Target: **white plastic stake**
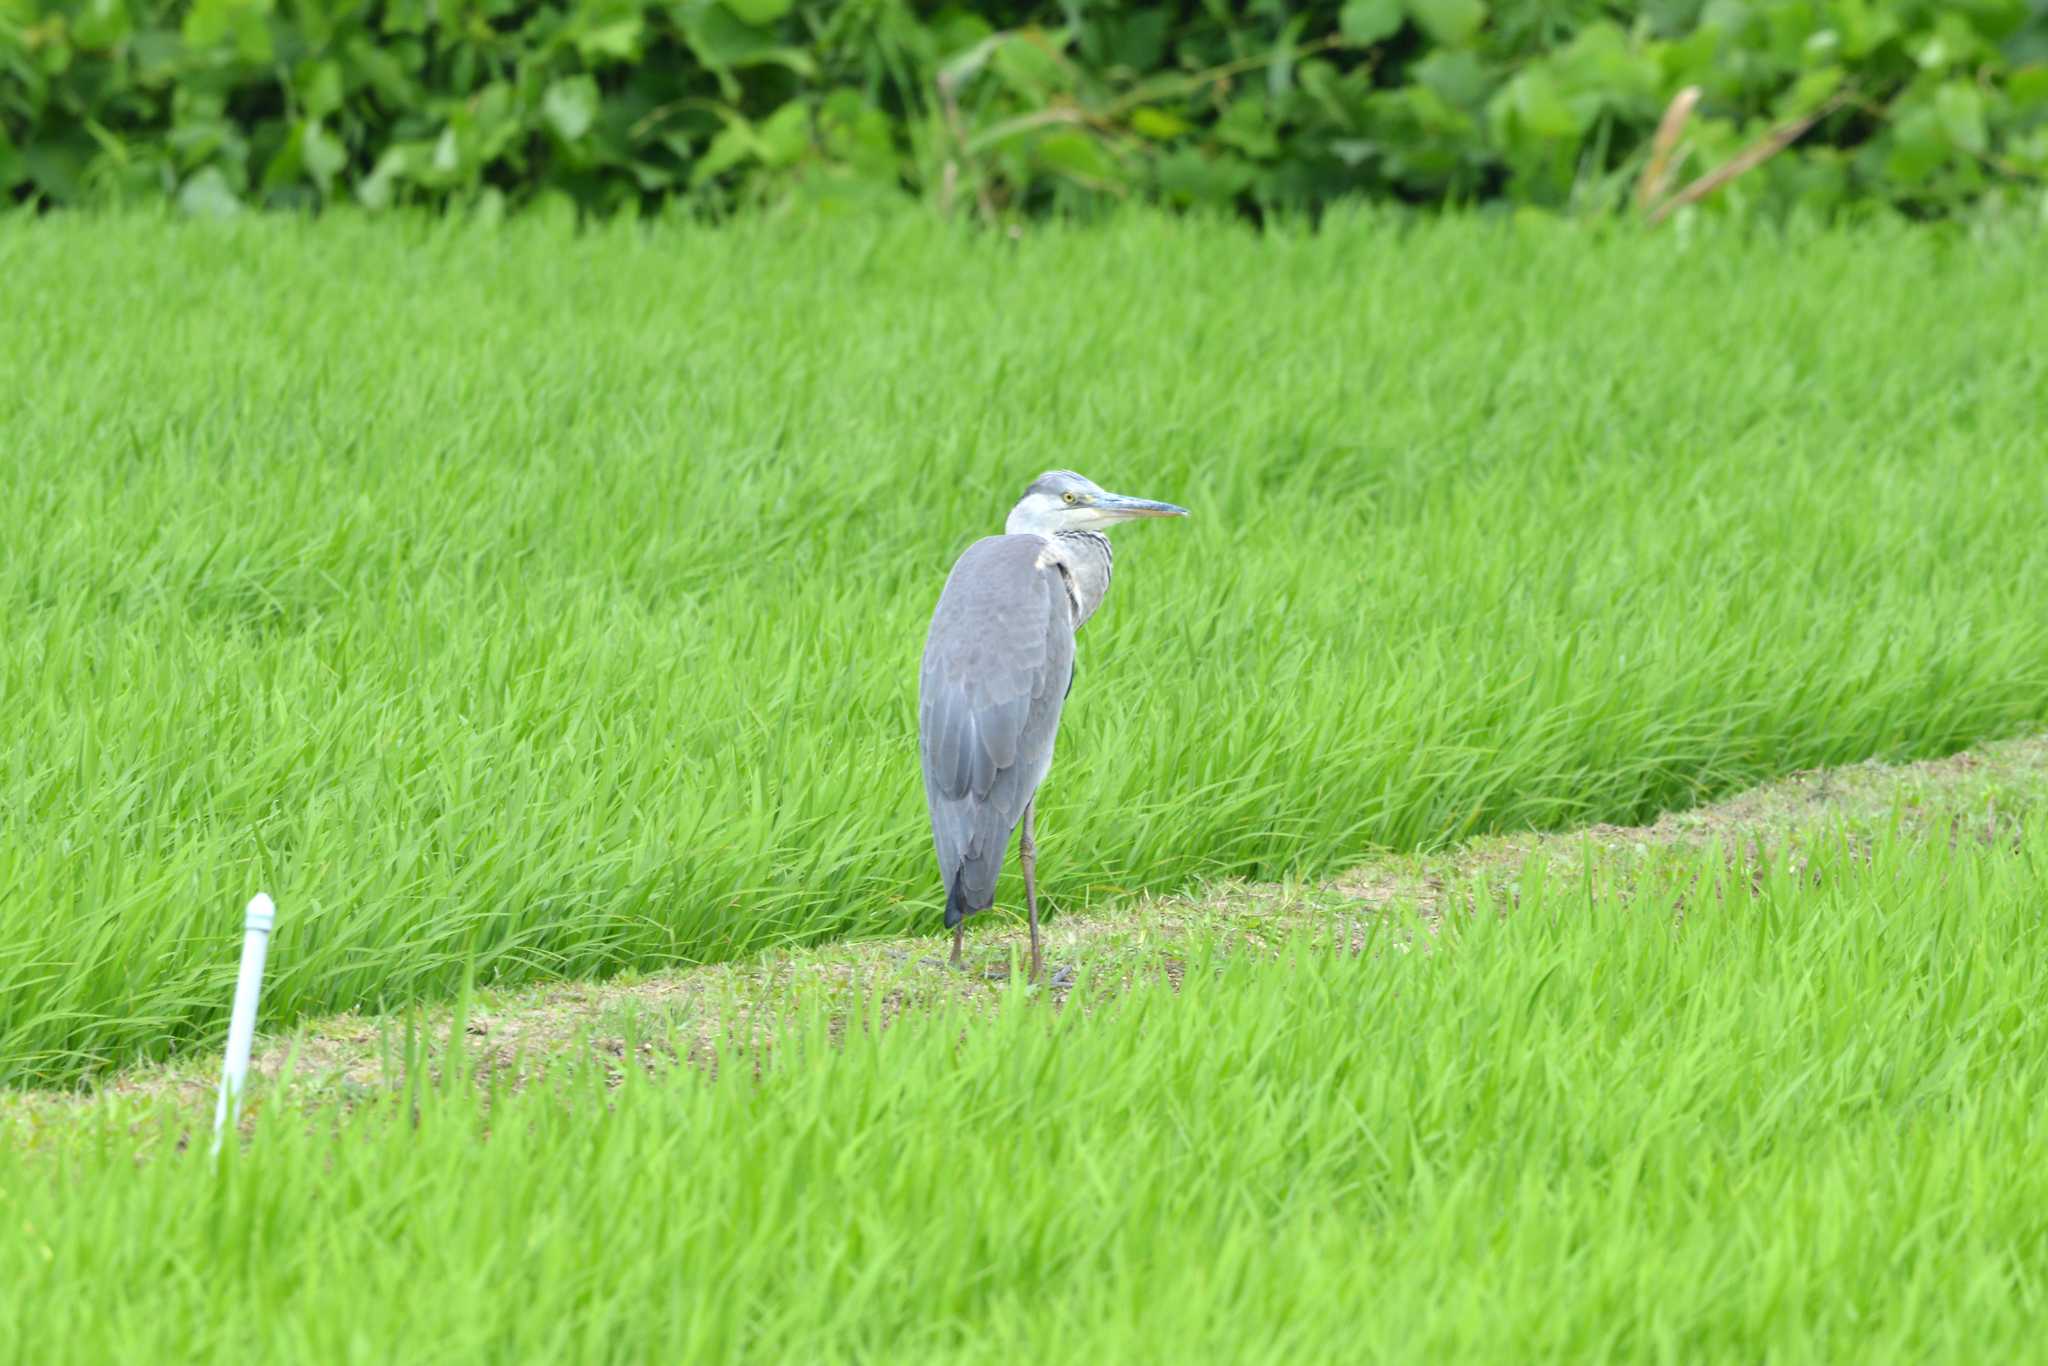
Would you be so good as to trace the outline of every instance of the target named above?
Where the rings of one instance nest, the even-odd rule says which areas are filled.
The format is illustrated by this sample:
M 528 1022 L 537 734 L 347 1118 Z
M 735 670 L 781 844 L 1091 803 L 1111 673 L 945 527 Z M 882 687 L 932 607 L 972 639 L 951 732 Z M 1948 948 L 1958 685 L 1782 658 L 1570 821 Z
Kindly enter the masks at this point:
M 218 1153 L 226 1126 L 239 1120 L 241 1098 L 248 1070 L 267 947 L 275 919 L 275 906 L 268 894 L 258 893 L 246 906 L 245 932 L 215 1121 L 215 1129 L 212 1152 Z

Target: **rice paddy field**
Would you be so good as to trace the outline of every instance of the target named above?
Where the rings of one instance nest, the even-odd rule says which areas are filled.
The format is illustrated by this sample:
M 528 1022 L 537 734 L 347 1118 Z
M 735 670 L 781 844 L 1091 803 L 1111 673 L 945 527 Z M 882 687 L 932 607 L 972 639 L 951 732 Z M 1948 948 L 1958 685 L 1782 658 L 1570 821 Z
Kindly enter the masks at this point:
M 1523 220 L 1408 222 L 1359 213 L 1307 232 L 1148 217 L 983 236 L 916 219 L 570 229 L 544 221 L 0 217 L 0 508 L 0 1086 L 48 1097 L 219 1048 L 246 897 L 277 897 L 265 1029 L 520 989 L 940 931 L 914 734 L 916 659 L 947 567 L 1046 468 L 1188 506 L 1188 520 L 1119 531 L 1116 587 L 1088 629 L 1039 823 L 1041 888 L 1058 925 L 1237 879 L 1309 886 L 1367 860 L 1450 849 L 1490 835 L 1642 821 L 1811 765 L 1932 757 L 2048 723 L 2047 339 L 2038 236 L 1906 230 L 1638 233 Z M 2029 795 L 1979 839 L 1894 820 L 1783 832 L 1789 843 L 1590 856 L 1576 875 L 1477 877 L 1428 918 L 1393 905 L 1338 944 L 1315 923 L 1263 956 L 1194 935 L 1163 972 L 1082 979 L 1063 1007 L 1020 987 L 917 1008 L 787 997 L 773 1049 L 735 1044 L 706 1065 L 613 1073 L 565 1060 L 524 1088 L 398 1064 L 399 1090 L 267 1105 L 219 1166 L 163 1137 L 184 1119 L 111 1103 L 0 1131 L 0 1354 L 15 1360 L 301 1359 L 759 1359 L 2024 1358 L 2044 1335 L 2048 842 Z M 983 936 L 1015 919 L 1014 873 Z
M 1048 1012 L 1019 990 L 981 1012 L 947 1007 L 881 1032 L 861 1013 L 835 1044 L 822 1014 L 797 1008 L 784 1050 L 759 1072 L 729 1052 L 713 1081 L 690 1069 L 606 1083 L 588 1069 L 511 1095 L 451 1079 L 356 1106 L 267 1111 L 233 1160 L 211 1166 L 203 1148 L 136 1161 L 130 1126 L 105 1116 L 1 1154 L 1 1342 L 16 1360 L 1019 1360 L 2037 1360 L 2048 1285 L 2048 1047 L 2048 830 L 2037 821 L 1995 844 L 1815 840 L 1803 859 L 1686 854 L 1586 863 L 1579 875 L 1469 891 L 1433 939 L 1392 918 L 1348 954 L 1291 944 L 1278 962 L 1211 958 L 1191 944 L 1178 993 L 1158 978 L 1093 1011 Z

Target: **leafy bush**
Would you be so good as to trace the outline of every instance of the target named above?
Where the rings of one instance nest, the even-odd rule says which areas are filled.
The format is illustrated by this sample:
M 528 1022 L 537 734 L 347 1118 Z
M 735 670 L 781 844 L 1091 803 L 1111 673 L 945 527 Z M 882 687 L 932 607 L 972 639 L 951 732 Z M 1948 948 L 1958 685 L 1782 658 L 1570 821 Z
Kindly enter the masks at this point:
M 988 217 L 1137 198 L 1250 210 L 1314 207 L 1353 192 L 1426 204 L 1494 199 L 1594 212 L 1667 195 L 1716 167 L 1739 170 L 1710 202 L 1778 210 L 1867 202 L 1936 215 L 1985 198 L 2037 197 L 2048 174 L 2048 0 L 1656 0 L 1638 7 L 1585 0 L 1360 0 L 1284 3 L 918 5 L 885 0 L 0 0 L 0 193 L 52 205 L 170 195 L 190 211 L 416 201 L 497 207 L 557 194 L 598 213 L 682 198 L 713 210 L 744 203 L 849 205 L 912 194 Z M 1691 86 L 1699 105 L 1660 152 L 1652 140 L 1661 116 Z

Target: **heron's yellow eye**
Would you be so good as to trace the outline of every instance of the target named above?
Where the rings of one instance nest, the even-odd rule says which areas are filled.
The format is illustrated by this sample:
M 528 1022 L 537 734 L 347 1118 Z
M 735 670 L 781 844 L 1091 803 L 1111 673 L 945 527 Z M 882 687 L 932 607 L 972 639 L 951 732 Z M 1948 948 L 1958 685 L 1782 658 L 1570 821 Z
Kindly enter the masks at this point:
M 1076 496 L 1073 492 L 1069 491 L 1064 494 L 1064 501 L 1070 505 L 1075 502 Z

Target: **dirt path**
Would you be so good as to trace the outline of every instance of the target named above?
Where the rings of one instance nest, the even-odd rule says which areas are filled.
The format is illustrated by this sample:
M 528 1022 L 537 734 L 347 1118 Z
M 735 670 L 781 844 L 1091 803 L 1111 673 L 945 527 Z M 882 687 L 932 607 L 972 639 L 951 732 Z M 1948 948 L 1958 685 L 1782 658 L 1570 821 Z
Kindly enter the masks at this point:
M 1598 825 L 1569 833 L 1488 838 L 1441 854 L 1380 859 L 1325 882 L 1290 886 L 1223 881 L 1187 897 L 1139 898 L 1083 915 L 1062 916 L 1046 927 L 1047 962 L 1067 971 L 1045 989 L 1062 999 L 1076 969 L 1099 991 L 1112 993 L 1143 971 L 1177 971 L 1176 943 L 1198 934 L 1235 949 L 1269 948 L 1300 930 L 1345 933 L 1388 906 L 1412 906 L 1428 924 L 1448 887 L 1490 870 L 1509 873 L 1533 856 L 1575 861 L 1587 855 L 1618 858 L 1673 847 L 1769 843 L 1836 822 L 1869 828 L 1897 821 L 1932 837 L 1996 837 L 2030 808 L 2048 804 L 2048 735 L 1990 745 L 1942 759 L 1898 766 L 1871 763 L 1804 772 L 1641 827 Z M 1021 917 L 985 924 L 970 939 L 972 974 L 952 974 L 927 965 L 945 950 L 936 937 L 839 943 L 688 970 L 479 994 L 465 1023 L 467 1052 L 480 1066 L 523 1074 L 566 1052 L 588 1047 L 622 1062 L 629 1047 L 648 1060 L 709 1057 L 721 1039 L 759 1039 L 782 1011 L 809 1003 L 835 1010 L 865 999 L 878 1003 L 885 1019 L 946 999 L 991 1001 L 1026 948 Z M 259 1039 L 253 1074 L 269 1083 L 289 1074 L 291 1093 L 311 1099 L 383 1090 L 405 1037 L 403 1020 L 345 1014 Z M 211 1111 L 218 1061 L 209 1056 L 117 1073 L 88 1092 L 0 1093 L 0 1130 L 36 1127 L 109 1107 L 137 1116 L 167 1101 L 196 1121 Z M 453 1012 L 445 1006 L 416 1016 L 432 1056 L 445 1044 Z

